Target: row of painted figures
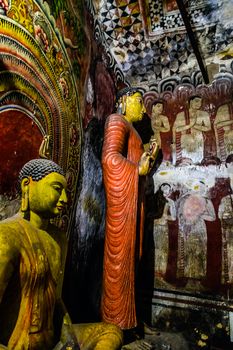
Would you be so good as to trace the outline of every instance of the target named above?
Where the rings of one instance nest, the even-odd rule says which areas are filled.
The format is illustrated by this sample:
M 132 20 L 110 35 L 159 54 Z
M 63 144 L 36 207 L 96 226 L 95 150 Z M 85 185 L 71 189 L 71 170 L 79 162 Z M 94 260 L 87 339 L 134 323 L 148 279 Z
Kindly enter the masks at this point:
M 206 277 L 207 269 L 207 222 L 216 221 L 216 216 L 214 207 L 212 201 L 208 197 L 205 183 L 201 180 L 196 182 L 192 189 L 187 190 L 175 201 L 171 198 L 173 188 L 167 183 L 162 184 L 157 192 L 160 203 L 164 203 L 161 217 L 154 220 L 154 227 L 153 231 L 155 248 L 155 269 L 157 276 L 164 277 L 166 273 L 168 261 L 169 243 L 169 222 L 178 221 L 178 249 L 177 272 L 177 277 L 185 277 L 200 280 Z M 221 282 L 224 284 L 229 283 L 233 283 L 233 258 L 232 254 L 233 246 L 233 194 L 228 194 L 222 198 L 217 211 L 219 219 L 221 223 L 222 239 L 222 275 Z M 233 179 L 231 179 L 231 191 L 233 188 Z
M 209 148 L 213 147 L 206 142 L 206 133 L 212 130 L 210 114 L 202 109 L 202 98 L 199 96 L 191 96 L 188 102 L 188 109 L 178 113 L 172 127 L 172 141 L 171 154 L 173 164 L 201 164 L 201 163 L 205 157 L 205 147 Z M 233 116 L 231 103 L 227 104 L 227 103 L 218 107 L 213 124 L 216 146 L 215 144 L 216 151 L 211 150 L 207 153 L 217 158 L 219 162 L 225 161 L 228 156 L 233 153 Z M 170 132 L 171 128 L 168 117 L 163 114 L 164 101 L 157 101 L 153 102 L 151 116 L 151 124 L 154 134 L 153 136 L 161 147 L 161 139 L 164 133 Z

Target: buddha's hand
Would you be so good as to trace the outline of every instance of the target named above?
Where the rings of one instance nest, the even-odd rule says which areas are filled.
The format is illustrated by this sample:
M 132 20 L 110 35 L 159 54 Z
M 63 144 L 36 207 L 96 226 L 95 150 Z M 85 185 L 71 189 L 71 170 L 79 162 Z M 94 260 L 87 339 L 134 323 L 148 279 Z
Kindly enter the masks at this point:
M 67 342 L 64 346 L 63 346 L 61 350 L 80 350 L 80 348 L 78 344 L 76 342 L 76 344 L 72 341 Z
M 61 347 L 61 350 L 80 350 L 76 336 L 73 329 L 72 323 L 68 314 L 68 313 L 64 315 L 63 322 L 60 340 L 63 345 L 63 347 Z
M 150 143 L 150 148 L 148 152 L 145 152 L 143 153 L 139 162 L 139 175 L 147 175 L 152 169 L 154 165 L 159 151 L 159 147 L 156 141 L 153 141 L 153 143 Z
M 68 342 L 64 344 L 60 341 L 53 350 L 80 350 L 80 348 L 78 344 L 76 344 L 72 341 L 68 341 Z
M 144 176 L 142 175 L 147 175 L 149 173 L 151 165 L 151 161 L 153 161 L 153 160 L 150 153 L 148 152 L 144 152 L 141 157 L 139 163 L 139 175 Z

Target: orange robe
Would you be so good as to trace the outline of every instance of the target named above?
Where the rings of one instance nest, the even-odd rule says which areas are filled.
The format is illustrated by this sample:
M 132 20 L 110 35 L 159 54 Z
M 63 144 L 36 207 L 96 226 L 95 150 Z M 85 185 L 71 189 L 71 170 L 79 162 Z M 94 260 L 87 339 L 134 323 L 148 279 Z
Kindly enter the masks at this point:
M 125 120 L 122 115 L 112 114 L 106 121 L 102 156 L 103 178 L 106 196 L 106 208 L 105 239 L 104 262 L 103 287 L 102 302 L 102 317 L 103 321 L 115 324 L 124 329 L 130 329 L 137 325 L 135 306 L 135 264 L 138 257 L 136 252 L 137 248 L 137 243 L 142 242 L 143 224 L 143 203 L 139 189 L 139 161 L 143 151 L 143 145 L 140 137 L 132 125 Z

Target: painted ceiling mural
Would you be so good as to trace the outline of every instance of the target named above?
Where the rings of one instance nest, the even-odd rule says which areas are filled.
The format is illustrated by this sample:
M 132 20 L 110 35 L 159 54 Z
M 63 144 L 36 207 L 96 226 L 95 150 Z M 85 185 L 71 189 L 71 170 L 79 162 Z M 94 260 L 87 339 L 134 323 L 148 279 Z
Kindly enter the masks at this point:
M 63 217 L 62 224 L 67 225 L 73 202 L 79 170 L 81 139 L 80 105 L 79 100 L 82 58 L 85 51 L 83 44 L 83 29 L 74 11 L 69 10 L 69 18 L 65 17 L 67 2 L 56 2 L 56 7 L 49 6 L 48 2 L 32 0 L 7 0 L 0 3 L 0 62 L 1 66 L 0 79 L 0 144 L 1 149 L 0 164 L 1 168 L 0 179 L 1 218 L 11 215 L 11 199 L 15 200 L 17 176 L 23 164 L 30 159 L 39 157 L 52 159 L 63 167 L 67 175 L 70 204 L 68 211 Z M 76 31 L 76 35 L 80 34 L 79 45 L 75 45 L 77 40 L 74 34 L 74 27 Z
M 170 90 L 182 82 L 190 82 L 197 85 L 203 82 L 202 76 L 179 10 L 175 0 L 101 0 L 97 1 L 85 0 L 95 19 L 96 38 L 101 41 L 112 58 L 111 65 L 118 68 L 118 78 L 122 80 L 121 72 L 127 84 L 140 86 L 144 91 L 161 89 L 161 80 L 170 81 Z M 233 37 L 232 12 L 233 1 L 224 0 L 220 1 L 212 0 L 186 0 L 184 3 L 198 43 L 201 53 L 209 74 L 210 82 L 213 75 L 221 71 L 227 71 L 232 73 L 232 41 Z

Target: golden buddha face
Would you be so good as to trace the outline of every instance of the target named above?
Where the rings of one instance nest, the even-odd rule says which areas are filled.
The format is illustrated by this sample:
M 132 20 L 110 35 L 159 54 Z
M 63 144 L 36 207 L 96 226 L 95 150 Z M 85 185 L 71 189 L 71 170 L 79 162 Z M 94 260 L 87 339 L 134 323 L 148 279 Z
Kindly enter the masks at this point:
M 126 96 L 125 117 L 129 122 L 136 122 L 141 120 L 145 111 L 145 109 L 142 96 L 140 92 L 137 92 L 130 96 Z
M 29 178 L 29 210 L 35 213 L 44 218 L 51 218 L 56 216 L 60 214 L 64 208 L 67 203 L 67 197 L 66 190 L 67 184 L 66 180 L 64 176 L 56 172 L 52 172 L 40 180 L 38 181 L 33 181 L 32 178 Z

